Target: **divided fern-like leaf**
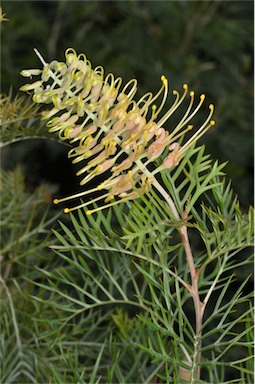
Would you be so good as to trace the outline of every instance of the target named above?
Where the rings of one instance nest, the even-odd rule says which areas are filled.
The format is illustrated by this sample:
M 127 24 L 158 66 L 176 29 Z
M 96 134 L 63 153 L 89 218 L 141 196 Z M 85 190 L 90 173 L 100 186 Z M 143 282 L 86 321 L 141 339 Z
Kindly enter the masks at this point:
M 25 96 L 16 95 L 14 98 L 11 91 L 8 95 L 0 94 L 0 146 L 3 147 L 18 141 L 34 138 L 39 138 L 50 139 L 50 137 L 44 122 L 41 119 L 41 107 L 33 103 L 31 99 Z

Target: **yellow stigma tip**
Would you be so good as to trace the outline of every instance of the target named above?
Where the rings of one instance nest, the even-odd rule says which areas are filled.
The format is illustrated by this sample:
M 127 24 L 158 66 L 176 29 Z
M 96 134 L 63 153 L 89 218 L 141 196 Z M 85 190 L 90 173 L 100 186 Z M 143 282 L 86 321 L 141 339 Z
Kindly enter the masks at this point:
M 188 89 L 188 85 L 186 83 L 184 84 L 183 85 L 184 90 L 187 90 Z
M 210 123 L 211 126 L 213 126 L 217 123 L 213 120 L 211 120 Z
M 64 213 L 69 213 L 69 208 L 65 208 L 64 211 Z
M 194 91 L 191 91 L 190 93 L 190 97 L 194 97 L 195 94 Z
M 103 166 L 101 164 L 99 165 L 95 168 L 95 173 L 101 172 L 103 170 Z
M 58 204 L 59 202 L 59 200 L 58 199 L 54 199 L 53 202 L 53 204 Z
M 93 212 L 92 210 L 87 210 L 86 213 L 87 216 L 91 215 Z
M 200 99 L 203 100 L 205 99 L 205 94 L 201 94 Z

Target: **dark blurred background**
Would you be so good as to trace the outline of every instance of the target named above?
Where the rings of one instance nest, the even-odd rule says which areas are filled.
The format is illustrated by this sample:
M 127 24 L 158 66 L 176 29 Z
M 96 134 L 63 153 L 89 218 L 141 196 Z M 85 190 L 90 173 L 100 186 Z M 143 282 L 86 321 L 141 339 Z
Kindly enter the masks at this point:
M 116 76 L 122 76 L 125 83 L 133 77 L 139 81 L 139 96 L 148 91 L 156 92 L 161 85 L 160 76 L 165 73 L 169 81 L 170 89 L 176 88 L 181 91 L 183 83 L 187 83 L 197 94 L 206 93 L 206 107 L 200 112 L 202 119 L 207 113 L 207 106 L 212 102 L 215 106 L 215 114 L 216 126 L 201 139 L 200 143 L 206 143 L 208 152 L 215 159 L 228 162 L 226 169 L 228 179 L 232 179 L 234 191 L 238 193 L 242 208 L 246 209 L 248 205 L 253 203 L 253 16 L 253 1 L 70 1 L 14 1 L 2 0 L 1 6 L 9 21 L 2 24 L 1 39 L 1 84 L 2 92 L 7 93 L 12 85 L 14 95 L 27 80 L 18 75 L 23 68 L 40 68 L 40 64 L 33 50 L 35 46 L 47 61 L 64 59 L 64 51 L 71 46 L 79 53 L 85 53 L 93 66 L 102 65 L 107 73 L 112 72 Z M 39 140 L 32 140 L 17 144 L 13 144 L 5 151 L 2 163 L 3 167 L 12 167 L 19 162 L 23 164 L 29 181 L 36 184 L 42 181 L 49 181 L 59 185 L 59 190 L 64 194 L 77 191 L 78 182 L 66 157 L 66 147 L 50 142 Z M 170 121 L 164 127 L 171 129 Z M 170 92 L 169 106 L 172 101 Z

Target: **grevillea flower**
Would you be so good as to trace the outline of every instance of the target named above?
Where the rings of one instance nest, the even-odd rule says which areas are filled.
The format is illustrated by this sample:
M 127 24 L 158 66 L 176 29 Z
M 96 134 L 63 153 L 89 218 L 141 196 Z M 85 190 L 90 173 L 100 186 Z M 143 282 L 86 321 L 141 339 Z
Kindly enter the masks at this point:
M 168 82 L 165 76 L 161 77 L 162 85 L 157 94 L 147 93 L 138 101 L 133 100 L 137 90 L 137 81 L 133 79 L 121 89 L 122 80 L 119 76 L 116 80 L 112 74 L 104 75 L 104 69 L 98 65 L 94 70 L 84 54 L 77 55 L 73 49 L 67 49 L 65 54 L 66 62 L 52 61 L 49 65 L 44 61 L 40 54 L 36 52 L 43 64 L 43 69 L 23 70 L 20 75 L 31 77 L 40 75 L 40 79 L 31 84 L 24 85 L 20 89 L 24 91 L 33 91 L 33 102 L 49 104 L 53 107 L 43 113 L 43 119 L 48 120 L 47 125 L 49 132 L 58 132 L 60 140 L 68 140 L 73 146 L 68 155 L 74 163 L 82 163 L 77 175 L 82 177 L 80 184 L 84 185 L 99 175 L 106 174 L 105 179 L 93 188 L 62 199 L 54 199 L 55 204 L 71 199 L 85 196 L 97 191 L 106 191 L 101 196 L 72 208 L 64 208 L 66 213 L 83 206 L 87 206 L 102 199 L 106 202 L 100 209 L 117 204 L 122 201 L 134 199 L 145 193 L 156 181 L 155 176 L 163 169 L 167 169 L 177 165 L 189 147 L 201 137 L 209 128 L 215 124 L 211 119 L 214 109 L 213 105 L 209 105 L 209 113 L 207 119 L 188 141 L 181 146 L 178 142 L 193 126 L 189 124 L 191 120 L 203 104 L 205 96 L 201 95 L 198 103 L 194 108 L 195 96 L 194 91 L 188 92 L 188 84 L 183 84 L 183 95 L 174 90 L 175 101 L 165 114 L 159 118 L 160 113 L 165 105 L 168 93 Z M 163 125 L 181 104 L 188 95 L 189 105 L 183 117 L 170 133 L 164 129 Z M 164 153 L 167 152 L 162 164 L 152 169 L 148 166 Z M 87 210 L 87 214 L 94 213 L 97 209 Z M 158 108 L 155 103 L 157 99 L 161 99 Z

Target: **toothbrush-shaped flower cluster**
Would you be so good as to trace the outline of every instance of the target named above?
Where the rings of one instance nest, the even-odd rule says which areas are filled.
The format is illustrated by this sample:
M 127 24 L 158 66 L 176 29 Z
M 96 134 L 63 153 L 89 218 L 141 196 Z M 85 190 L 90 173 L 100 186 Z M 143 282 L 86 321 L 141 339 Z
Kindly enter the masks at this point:
M 213 105 L 209 105 L 209 115 L 203 124 L 185 144 L 181 146 L 177 141 L 194 126 L 188 124 L 204 102 L 205 96 L 201 94 L 199 103 L 193 108 L 195 96 L 193 91 L 188 92 L 188 86 L 184 83 L 182 96 L 174 90 L 175 101 L 168 111 L 159 119 L 159 115 L 166 102 L 168 91 L 168 83 L 165 75 L 161 77 L 162 85 L 157 94 L 147 93 L 138 101 L 133 100 L 137 90 L 137 80 L 131 80 L 121 89 L 122 78 L 115 78 L 112 73 L 105 76 L 103 68 L 99 66 L 92 70 L 91 64 L 83 54 L 77 55 L 73 49 L 67 49 L 65 54 L 66 62 L 52 61 L 49 65 L 44 61 L 40 54 L 36 51 L 43 65 L 43 69 L 23 70 L 20 75 L 30 77 L 40 75 L 41 79 L 31 84 L 24 85 L 20 89 L 24 91 L 33 91 L 33 102 L 38 103 L 52 104 L 53 108 L 43 113 L 43 119 L 48 120 L 47 125 L 50 132 L 58 132 L 60 139 L 69 141 L 73 146 L 68 155 L 74 163 L 82 163 L 81 168 L 76 175 L 84 175 L 80 183 L 84 185 L 97 176 L 105 173 L 105 180 L 92 189 L 61 199 L 54 199 L 56 203 L 90 194 L 96 191 L 107 191 L 95 199 L 72 208 L 64 208 L 67 212 L 103 199 L 106 204 L 100 209 L 114 205 L 120 202 L 136 198 L 143 194 L 155 181 L 155 175 L 163 169 L 170 168 L 177 165 L 189 147 L 201 137 L 215 123 L 211 119 L 213 112 Z M 167 131 L 162 127 L 169 118 L 185 99 L 188 94 L 190 99 L 188 107 L 184 115 L 171 133 Z M 156 160 L 164 151 L 168 152 L 161 165 L 149 170 L 148 165 Z M 161 97 L 160 107 L 155 106 L 155 101 Z M 87 210 L 88 215 L 97 209 Z

